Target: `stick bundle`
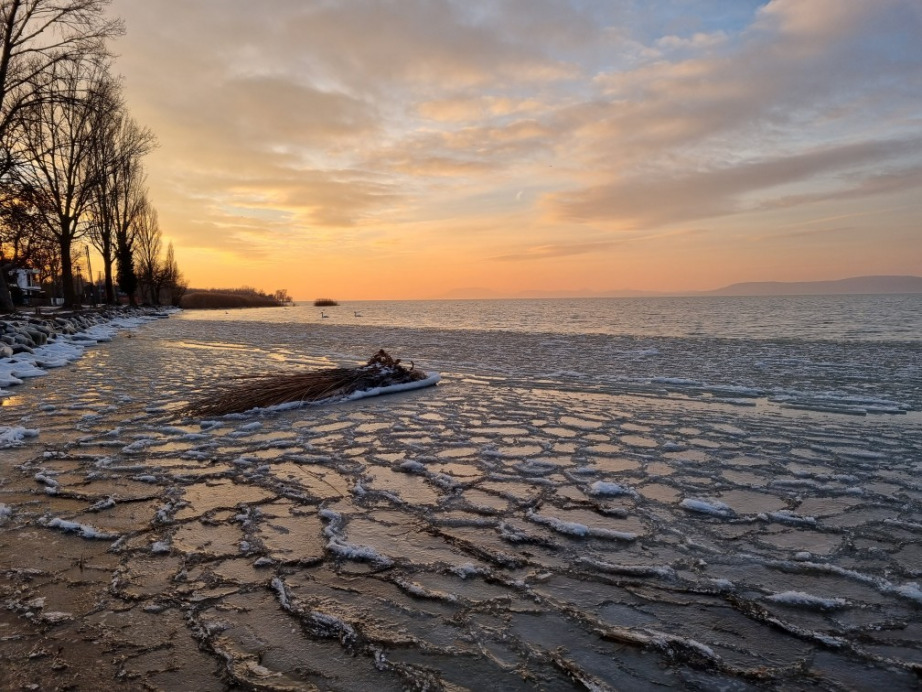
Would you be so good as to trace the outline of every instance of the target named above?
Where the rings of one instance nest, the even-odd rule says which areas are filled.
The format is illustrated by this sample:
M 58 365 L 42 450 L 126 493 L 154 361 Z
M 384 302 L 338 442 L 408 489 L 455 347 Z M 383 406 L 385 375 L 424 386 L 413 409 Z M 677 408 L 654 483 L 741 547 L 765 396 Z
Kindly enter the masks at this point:
M 400 359 L 394 359 L 382 349 L 372 356 L 364 366 L 352 368 L 335 368 L 284 374 L 262 375 L 246 375 L 233 378 L 236 383 L 216 386 L 199 400 L 191 402 L 182 410 L 183 414 L 197 417 L 222 415 L 293 402 L 313 402 L 342 397 L 358 391 L 422 380 L 428 376 L 424 372 L 401 365 Z

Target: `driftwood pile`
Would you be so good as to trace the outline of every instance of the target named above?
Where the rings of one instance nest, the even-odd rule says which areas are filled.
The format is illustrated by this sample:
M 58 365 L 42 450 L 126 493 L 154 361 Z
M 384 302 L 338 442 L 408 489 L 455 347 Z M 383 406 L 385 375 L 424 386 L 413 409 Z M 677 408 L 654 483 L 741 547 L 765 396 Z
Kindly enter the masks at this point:
M 329 399 L 341 398 L 353 393 L 391 385 L 408 383 L 427 379 L 427 373 L 415 369 L 412 363 L 409 368 L 402 365 L 400 359 L 394 359 L 381 348 L 365 365 L 353 368 L 339 368 L 266 375 L 246 375 L 233 378 L 233 383 L 218 386 L 207 392 L 200 399 L 189 403 L 181 412 L 195 417 L 223 415 L 294 402 L 317 402 Z

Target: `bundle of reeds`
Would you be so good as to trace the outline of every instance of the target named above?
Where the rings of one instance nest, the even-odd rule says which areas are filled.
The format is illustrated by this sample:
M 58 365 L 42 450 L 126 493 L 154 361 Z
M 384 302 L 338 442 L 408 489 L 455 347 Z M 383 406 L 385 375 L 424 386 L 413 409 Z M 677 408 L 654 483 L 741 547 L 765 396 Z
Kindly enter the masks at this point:
M 314 402 L 345 397 L 351 394 L 377 388 L 426 380 L 427 374 L 414 368 L 413 364 L 408 368 L 381 349 L 369 359 L 365 365 L 353 368 L 338 368 L 266 375 L 246 375 L 233 378 L 232 383 L 219 385 L 203 394 L 201 398 L 188 404 L 181 413 L 197 417 L 222 415 L 295 402 Z

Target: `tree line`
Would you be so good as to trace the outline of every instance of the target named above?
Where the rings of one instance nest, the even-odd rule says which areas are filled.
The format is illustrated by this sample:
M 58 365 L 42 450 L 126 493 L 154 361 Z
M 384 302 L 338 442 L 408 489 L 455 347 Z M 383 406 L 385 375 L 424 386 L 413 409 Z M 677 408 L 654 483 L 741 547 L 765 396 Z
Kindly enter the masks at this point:
M 269 307 L 279 307 L 289 305 L 294 301 L 285 288 L 275 291 L 271 294 L 249 286 L 244 286 L 236 289 L 202 289 L 192 288 L 184 295 L 181 305 L 184 309 L 217 309 L 240 308 Z
M 105 14 L 110 0 L 0 0 L 0 271 L 0 311 L 15 310 L 7 280 L 11 271 L 27 267 L 38 272 L 43 284 L 62 297 L 64 306 L 75 307 L 83 301 L 75 279 L 86 270 L 90 281 L 86 243 L 91 244 L 102 258 L 103 289 L 100 301 L 118 303 L 117 289 L 132 303 L 178 301 L 185 287 L 170 243 L 164 252 L 157 212 L 149 199 L 143 160 L 156 146 L 155 135 L 132 118 L 126 107 L 121 80 L 113 73 L 108 41 L 124 32 L 123 23 Z

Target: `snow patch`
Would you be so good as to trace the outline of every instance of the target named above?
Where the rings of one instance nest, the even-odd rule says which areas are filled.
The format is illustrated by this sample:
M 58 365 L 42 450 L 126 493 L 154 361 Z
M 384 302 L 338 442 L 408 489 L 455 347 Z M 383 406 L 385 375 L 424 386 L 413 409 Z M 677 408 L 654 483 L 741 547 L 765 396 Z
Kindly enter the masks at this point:
M 729 518 L 735 516 L 734 510 L 724 503 L 712 500 L 708 501 L 700 499 L 685 499 L 680 503 L 680 507 L 693 512 L 724 518 Z
M 75 533 L 84 538 L 93 539 L 109 540 L 119 538 L 118 534 L 107 533 L 89 525 L 79 523 L 59 518 L 53 518 L 41 523 L 50 528 L 56 528 L 68 533 Z
M 596 481 L 589 486 L 589 494 L 594 496 L 605 497 L 613 497 L 626 495 L 636 497 L 636 492 L 632 489 L 616 483 L 600 481 Z
M 766 600 L 779 604 L 787 606 L 819 610 L 832 610 L 846 607 L 849 605 L 847 600 L 842 598 L 825 598 L 816 596 L 800 591 L 786 591 L 768 596 Z
M 0 448 L 16 446 L 21 445 L 24 439 L 37 437 L 40 432 L 36 429 L 30 429 L 20 426 L 7 427 L 5 426 L 0 426 Z

